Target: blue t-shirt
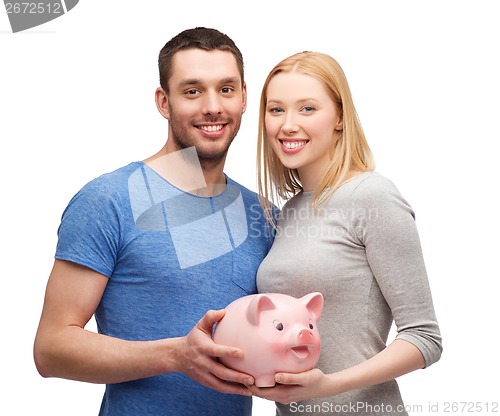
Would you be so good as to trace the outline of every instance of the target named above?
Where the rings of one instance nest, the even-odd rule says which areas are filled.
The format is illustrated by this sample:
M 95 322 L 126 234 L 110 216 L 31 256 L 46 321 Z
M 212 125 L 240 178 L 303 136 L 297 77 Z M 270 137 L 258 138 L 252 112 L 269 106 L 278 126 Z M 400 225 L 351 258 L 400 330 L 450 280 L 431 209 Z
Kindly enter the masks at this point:
M 56 258 L 82 264 L 110 278 L 95 315 L 99 333 L 127 340 L 150 340 L 186 336 L 208 309 L 221 309 L 237 298 L 256 292 L 256 271 L 272 244 L 272 237 L 256 194 L 228 178 L 225 192 L 212 197 L 201 197 L 186 193 L 173 186 L 142 162 L 136 162 L 95 179 L 83 187 L 72 199 L 64 212 L 58 234 Z M 170 373 L 134 381 L 107 385 L 100 412 L 102 416 L 206 415 L 251 415 L 251 397 L 222 394 L 198 384 L 180 373 Z

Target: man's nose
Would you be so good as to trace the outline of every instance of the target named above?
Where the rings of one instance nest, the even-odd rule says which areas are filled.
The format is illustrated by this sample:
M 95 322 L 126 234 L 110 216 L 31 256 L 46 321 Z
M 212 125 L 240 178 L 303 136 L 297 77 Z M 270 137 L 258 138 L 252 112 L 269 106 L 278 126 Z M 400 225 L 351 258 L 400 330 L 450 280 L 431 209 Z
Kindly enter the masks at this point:
M 209 115 L 207 114 L 214 115 L 223 113 L 222 99 L 218 93 L 214 91 L 208 91 L 204 93 L 203 101 L 203 113 Z

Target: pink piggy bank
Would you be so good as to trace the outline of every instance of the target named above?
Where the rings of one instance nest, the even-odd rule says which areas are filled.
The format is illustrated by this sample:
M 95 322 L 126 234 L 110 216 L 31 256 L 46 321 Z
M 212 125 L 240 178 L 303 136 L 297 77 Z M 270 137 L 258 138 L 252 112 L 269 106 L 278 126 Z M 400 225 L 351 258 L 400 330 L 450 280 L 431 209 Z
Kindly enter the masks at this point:
M 275 373 L 280 372 L 298 373 L 314 368 L 318 361 L 320 352 L 320 337 L 316 323 L 322 312 L 324 300 L 321 293 L 315 292 L 299 298 L 277 293 L 260 294 L 245 296 L 234 301 L 226 307 L 226 313 L 222 320 L 217 323 L 214 333 L 214 341 L 219 344 L 237 347 L 244 351 L 244 358 L 221 359 L 226 366 L 253 376 L 257 387 L 270 387 L 275 385 Z

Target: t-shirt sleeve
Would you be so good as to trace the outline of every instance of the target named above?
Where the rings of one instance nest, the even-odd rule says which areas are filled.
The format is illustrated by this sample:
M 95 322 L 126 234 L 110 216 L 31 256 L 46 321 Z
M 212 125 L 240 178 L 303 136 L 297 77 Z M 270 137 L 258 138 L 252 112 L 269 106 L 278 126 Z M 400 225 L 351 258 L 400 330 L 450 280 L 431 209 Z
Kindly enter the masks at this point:
M 101 180 L 96 179 L 83 187 L 71 200 L 65 210 L 58 231 L 58 239 L 55 257 L 57 259 L 70 261 L 87 267 L 108 277 L 112 274 L 116 260 L 119 243 L 119 221 L 116 206 L 112 197 L 112 192 Z
M 384 297 L 392 312 L 397 331 L 396 339 L 403 339 L 415 345 L 421 352 L 425 360 L 426 367 L 439 360 L 442 350 L 441 336 L 434 309 L 432 297 L 413 210 L 392 182 L 381 176 L 377 176 L 362 182 L 355 191 L 353 200 L 357 208 L 370 213 L 359 218 L 353 231 L 365 246 L 368 263 Z

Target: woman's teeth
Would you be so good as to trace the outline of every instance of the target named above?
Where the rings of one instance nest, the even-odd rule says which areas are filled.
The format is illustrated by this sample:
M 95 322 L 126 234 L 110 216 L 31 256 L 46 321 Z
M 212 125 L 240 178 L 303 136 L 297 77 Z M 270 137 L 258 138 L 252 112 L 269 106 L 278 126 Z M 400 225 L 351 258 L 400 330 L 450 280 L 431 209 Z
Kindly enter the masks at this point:
M 288 149 L 295 149 L 299 147 L 303 147 L 307 142 L 308 141 L 282 141 L 283 145 Z

